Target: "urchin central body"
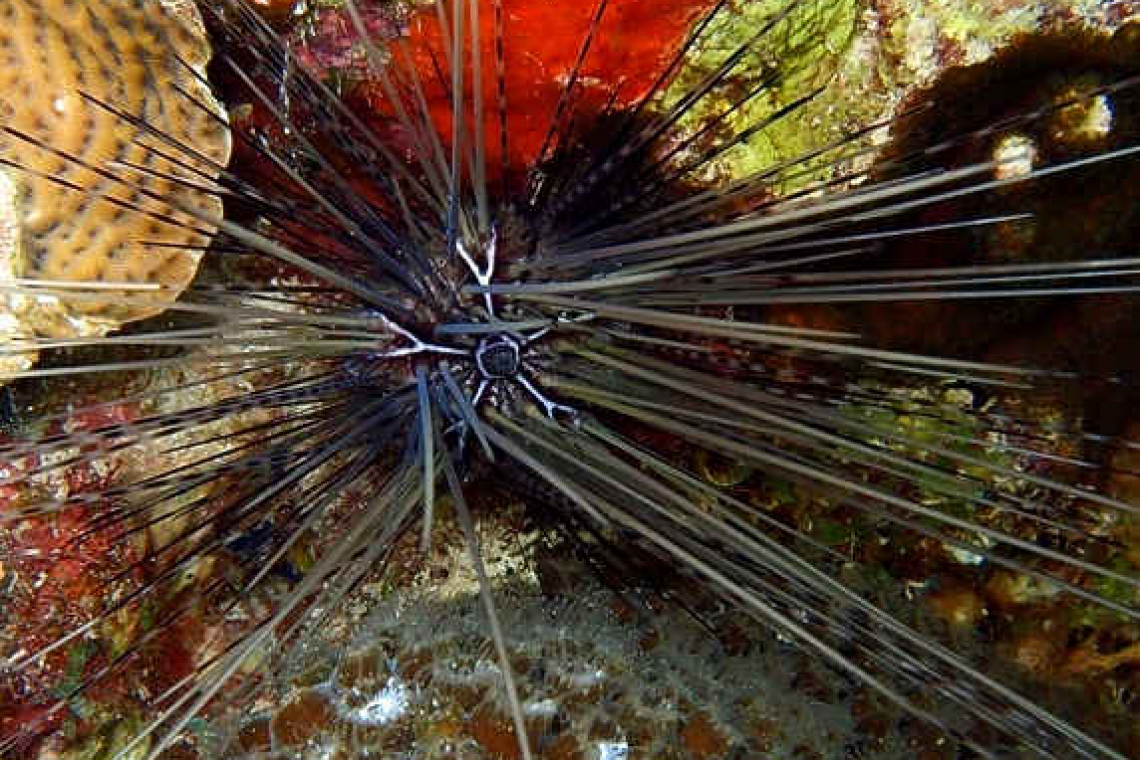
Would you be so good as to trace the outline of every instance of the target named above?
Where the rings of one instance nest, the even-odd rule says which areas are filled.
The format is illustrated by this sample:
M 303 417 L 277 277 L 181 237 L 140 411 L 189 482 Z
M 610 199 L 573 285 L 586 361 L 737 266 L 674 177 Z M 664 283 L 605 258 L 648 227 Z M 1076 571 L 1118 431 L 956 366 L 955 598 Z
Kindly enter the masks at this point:
M 512 387 L 523 390 L 550 418 L 560 413 L 576 419 L 575 410 L 548 398 L 534 377 L 537 359 L 535 349 L 540 340 L 556 327 L 556 321 L 526 325 L 502 321 L 496 310 L 496 303 L 489 289 L 494 279 L 498 238 L 494 227 L 483 244 L 468 249 L 463 240 L 456 240 L 453 251 L 466 273 L 478 285 L 482 309 L 466 302 L 448 325 L 435 325 L 433 341 L 419 337 L 416 330 L 405 328 L 390 318 L 380 315 L 385 333 L 396 340 L 387 350 L 373 354 L 374 358 L 387 359 L 415 356 L 430 377 L 437 367 L 446 376 L 453 377 L 466 398 L 463 403 L 474 409 L 488 402 L 499 408 L 505 406 L 512 396 Z
M 474 352 L 474 358 L 478 369 L 483 379 L 489 381 L 512 378 L 518 373 L 521 367 L 521 345 L 517 340 L 507 334 L 496 334 L 480 341 Z

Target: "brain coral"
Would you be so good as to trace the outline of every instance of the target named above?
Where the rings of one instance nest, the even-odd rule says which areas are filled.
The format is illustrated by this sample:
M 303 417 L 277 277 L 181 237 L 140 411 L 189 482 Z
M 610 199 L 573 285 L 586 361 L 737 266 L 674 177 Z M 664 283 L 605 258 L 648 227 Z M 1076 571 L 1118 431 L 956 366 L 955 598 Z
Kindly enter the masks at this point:
M 202 186 L 215 179 L 229 156 L 230 140 L 224 114 L 200 78 L 210 53 L 195 6 L 186 0 L 4 0 L 0 7 L 0 342 L 10 347 L 0 359 L 0 378 L 30 366 L 35 352 L 13 354 L 11 350 L 35 347 L 24 340 L 102 335 L 126 322 L 156 315 L 181 292 L 195 275 L 201 248 L 215 231 L 178 210 L 190 206 L 212 216 L 221 214 L 221 200 Z M 106 283 L 133 283 L 134 289 L 109 289 Z M 70 283 L 100 283 L 77 291 Z

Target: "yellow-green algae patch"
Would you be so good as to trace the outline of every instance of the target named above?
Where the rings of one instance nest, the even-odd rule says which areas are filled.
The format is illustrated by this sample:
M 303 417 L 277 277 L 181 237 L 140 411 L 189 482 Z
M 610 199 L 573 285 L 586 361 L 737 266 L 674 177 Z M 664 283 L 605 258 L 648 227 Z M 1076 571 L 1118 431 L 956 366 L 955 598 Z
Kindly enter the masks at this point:
M 670 108 L 712 76 L 745 46 L 747 50 L 727 78 L 728 86 L 703 99 L 683 121 L 683 127 L 695 132 L 730 109 L 732 113 L 705 136 L 710 144 L 757 124 L 768 123 L 746 142 L 726 151 L 704 169 L 706 176 L 738 178 L 751 175 L 812 150 L 826 132 L 838 137 L 846 122 L 856 123 L 847 116 L 838 116 L 831 112 L 835 89 L 826 86 L 836 76 L 857 35 L 862 4 L 857 0 L 811 0 L 790 8 L 781 0 L 739 4 L 715 17 L 698 42 L 689 60 L 663 97 L 662 107 Z M 818 88 L 826 88 L 802 107 L 777 118 L 783 108 Z M 698 143 L 693 146 L 697 153 L 706 147 Z
M 1022 34 L 1069 27 L 1112 31 L 1128 19 L 1108 12 L 1105 3 L 1079 0 L 1053 2 L 937 0 L 916 3 L 911 0 L 805 0 L 791 7 L 782 0 L 732 3 L 711 23 L 662 99 L 662 108 L 671 107 L 725 62 L 732 53 L 771 23 L 771 30 L 759 36 L 729 78 L 728 93 L 706 98 L 682 120 L 682 126 L 693 135 L 733 106 L 740 97 L 770 77 L 771 84 L 734 111 L 688 149 L 689 161 L 717 140 L 757 125 L 765 125 L 744 142 L 726 151 L 701 168 L 698 179 L 732 180 L 761 174 L 898 115 L 900 105 L 913 92 L 932 83 L 946 68 L 983 62 Z M 787 169 L 769 180 L 774 193 L 798 190 L 847 170 L 869 166 L 875 148 L 887 140 L 885 129 L 869 131 L 843 147 Z M 810 101 L 786 115 L 780 111 L 817 88 L 821 88 Z

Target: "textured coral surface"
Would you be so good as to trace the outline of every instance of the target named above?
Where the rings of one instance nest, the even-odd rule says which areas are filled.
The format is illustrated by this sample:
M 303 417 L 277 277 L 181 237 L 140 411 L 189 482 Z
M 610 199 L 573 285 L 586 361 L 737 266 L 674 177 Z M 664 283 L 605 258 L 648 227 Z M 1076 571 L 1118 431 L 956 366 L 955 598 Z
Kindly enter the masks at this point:
M 145 2 L 117 0 L 83 3 L 48 0 L 6 0 L 0 7 L 0 153 L 0 283 L 15 280 L 120 283 L 165 286 L 155 291 L 100 291 L 103 295 L 0 295 L 0 337 L 65 337 L 104 333 L 123 322 L 157 314 L 185 288 L 195 273 L 200 253 L 193 248 L 208 243 L 212 229 L 176 208 L 184 205 L 213 216 L 222 212 L 218 198 L 177 183 L 188 176 L 199 182 L 215 177 L 229 154 L 229 133 L 206 86 L 198 79 L 210 54 L 196 9 L 185 2 Z M 158 132 L 194 148 L 200 158 L 173 162 Z M 28 361 L 18 356 L 13 370 Z
M 872 751 L 853 721 L 851 699 L 827 688 L 809 688 L 813 668 L 786 645 L 772 642 L 733 654 L 679 610 L 652 623 L 616 598 L 584 583 L 574 602 L 543 600 L 531 590 L 515 588 L 499 595 L 506 627 L 513 632 L 510 657 L 534 752 L 549 760 L 641 758 L 688 760 L 740 757 L 841 759 L 856 746 L 868 757 L 895 757 L 901 746 L 898 735 L 884 735 Z M 259 702 L 265 709 L 237 714 L 223 731 L 204 731 L 216 748 L 209 756 L 249 760 L 264 756 L 350 758 L 496 758 L 516 760 L 521 756 L 502 690 L 502 676 L 477 598 L 463 597 L 444 603 L 413 602 L 396 595 L 375 609 L 348 645 L 322 646 L 318 634 L 286 668 L 274 691 Z

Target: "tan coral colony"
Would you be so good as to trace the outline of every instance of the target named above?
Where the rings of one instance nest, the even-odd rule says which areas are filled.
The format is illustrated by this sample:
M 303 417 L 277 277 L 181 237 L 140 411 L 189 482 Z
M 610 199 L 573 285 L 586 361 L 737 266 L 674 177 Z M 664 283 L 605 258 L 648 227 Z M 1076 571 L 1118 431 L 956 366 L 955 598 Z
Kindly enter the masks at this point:
M 158 314 L 180 294 L 194 276 L 203 248 L 215 230 L 177 209 L 192 207 L 214 218 L 222 213 L 219 198 L 201 187 L 216 176 L 229 157 L 230 139 L 223 112 L 201 79 L 210 53 L 200 17 L 190 0 L 5 0 L 0 3 L 0 152 L 0 347 L 0 384 L 36 361 L 31 339 L 101 336 L 128 322 Z M 172 145 L 187 145 L 201 157 L 192 159 Z M 112 283 L 129 283 L 134 287 L 110 288 Z

